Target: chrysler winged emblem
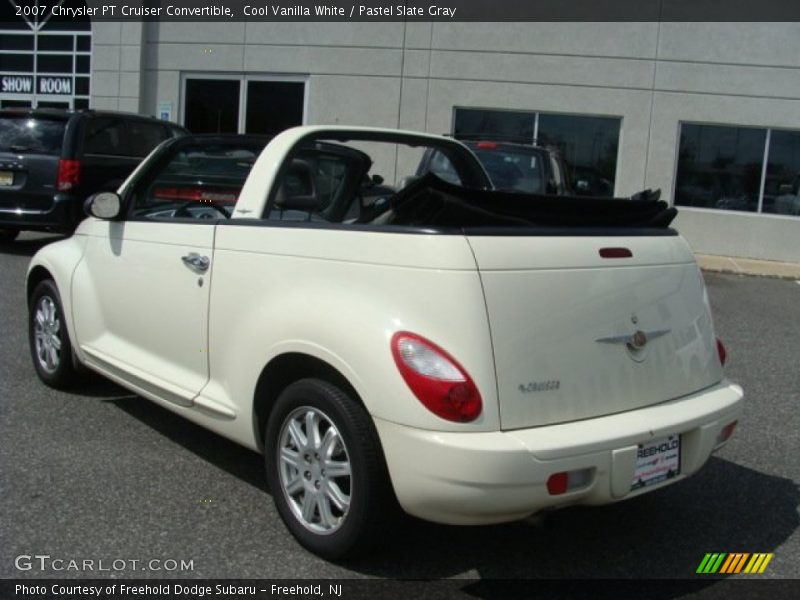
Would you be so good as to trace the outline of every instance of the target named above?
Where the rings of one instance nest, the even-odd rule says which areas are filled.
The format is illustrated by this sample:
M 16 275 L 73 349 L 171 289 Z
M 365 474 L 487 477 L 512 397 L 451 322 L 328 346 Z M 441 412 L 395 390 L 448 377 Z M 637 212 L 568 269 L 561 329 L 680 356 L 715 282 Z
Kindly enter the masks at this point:
M 635 352 L 643 350 L 649 341 L 670 333 L 670 329 L 646 331 L 638 330 L 632 334 L 598 338 L 595 341 L 599 343 L 616 344 L 625 344 L 630 351 Z
M 602 344 L 624 344 L 632 352 L 638 352 L 644 349 L 648 342 L 669 333 L 670 329 L 656 329 L 652 331 L 644 331 L 638 329 L 630 335 L 618 335 L 596 339 L 595 342 Z M 639 323 L 639 318 L 635 315 L 631 315 L 631 322 L 635 325 Z

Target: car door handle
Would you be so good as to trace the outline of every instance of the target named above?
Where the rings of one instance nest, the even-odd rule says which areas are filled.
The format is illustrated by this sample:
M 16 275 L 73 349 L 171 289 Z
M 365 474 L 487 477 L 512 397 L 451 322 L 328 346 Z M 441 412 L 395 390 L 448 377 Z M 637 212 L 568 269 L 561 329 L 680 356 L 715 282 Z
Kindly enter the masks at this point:
M 188 255 L 182 256 L 182 261 L 187 265 L 199 271 L 205 271 L 209 268 L 210 264 L 210 259 L 206 256 L 202 256 L 196 253 L 189 253 Z

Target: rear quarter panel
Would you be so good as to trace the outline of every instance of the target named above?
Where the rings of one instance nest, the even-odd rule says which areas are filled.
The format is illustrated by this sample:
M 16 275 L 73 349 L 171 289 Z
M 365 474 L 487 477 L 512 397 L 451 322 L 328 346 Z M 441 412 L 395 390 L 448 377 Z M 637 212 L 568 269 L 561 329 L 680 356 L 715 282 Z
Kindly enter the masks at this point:
M 221 403 L 232 405 L 244 417 L 252 412 L 253 393 L 260 373 L 272 358 L 287 352 L 305 353 L 327 362 L 347 378 L 374 417 L 431 430 L 495 430 L 499 424 L 490 335 L 481 285 L 469 247 L 464 236 L 364 232 L 286 227 L 220 225 L 217 230 L 210 308 L 209 351 L 211 382 L 202 395 Z M 396 369 L 389 346 L 393 333 L 406 329 L 427 337 L 453 355 L 472 376 L 482 395 L 485 409 L 477 421 L 468 425 L 450 423 L 431 414 L 415 399 Z

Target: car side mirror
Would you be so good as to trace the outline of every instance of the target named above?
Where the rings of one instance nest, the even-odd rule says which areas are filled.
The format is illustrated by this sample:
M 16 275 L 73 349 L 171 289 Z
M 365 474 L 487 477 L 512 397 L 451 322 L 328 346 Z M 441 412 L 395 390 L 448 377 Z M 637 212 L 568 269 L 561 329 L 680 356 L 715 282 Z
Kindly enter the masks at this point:
M 84 210 L 87 216 L 95 217 L 100 219 L 109 220 L 115 219 L 120 215 L 121 209 L 121 200 L 118 194 L 114 192 L 99 192 L 88 197 L 84 205 Z

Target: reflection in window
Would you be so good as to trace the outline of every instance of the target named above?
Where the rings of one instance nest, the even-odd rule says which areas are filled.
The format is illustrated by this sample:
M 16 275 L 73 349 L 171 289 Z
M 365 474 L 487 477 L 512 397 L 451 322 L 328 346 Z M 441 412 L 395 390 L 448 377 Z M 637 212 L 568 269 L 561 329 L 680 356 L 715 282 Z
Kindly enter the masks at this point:
M 487 140 L 548 147 L 564 158 L 571 173 L 572 185 L 576 194 L 592 196 L 613 196 L 614 189 L 621 119 L 613 117 L 595 117 L 578 115 L 457 108 L 455 112 L 454 136 L 463 140 Z
M 767 167 L 762 211 L 766 213 L 800 216 L 800 132 L 782 131 L 772 130 L 770 136 Z
M 620 126 L 620 119 L 612 118 L 549 114 L 540 114 L 538 129 L 538 143 L 543 146 L 553 146 L 559 149 L 572 169 L 573 185 L 577 194 L 595 196 L 613 196 L 617 161 Z
M 681 130 L 675 198 L 676 205 L 754 212 L 758 211 L 758 204 L 766 131 L 762 129 L 708 125 L 684 124 Z
M 457 108 L 456 113 L 454 134 L 457 139 L 502 141 L 515 143 L 530 144 L 535 138 L 535 113 L 528 113 L 524 112 Z

